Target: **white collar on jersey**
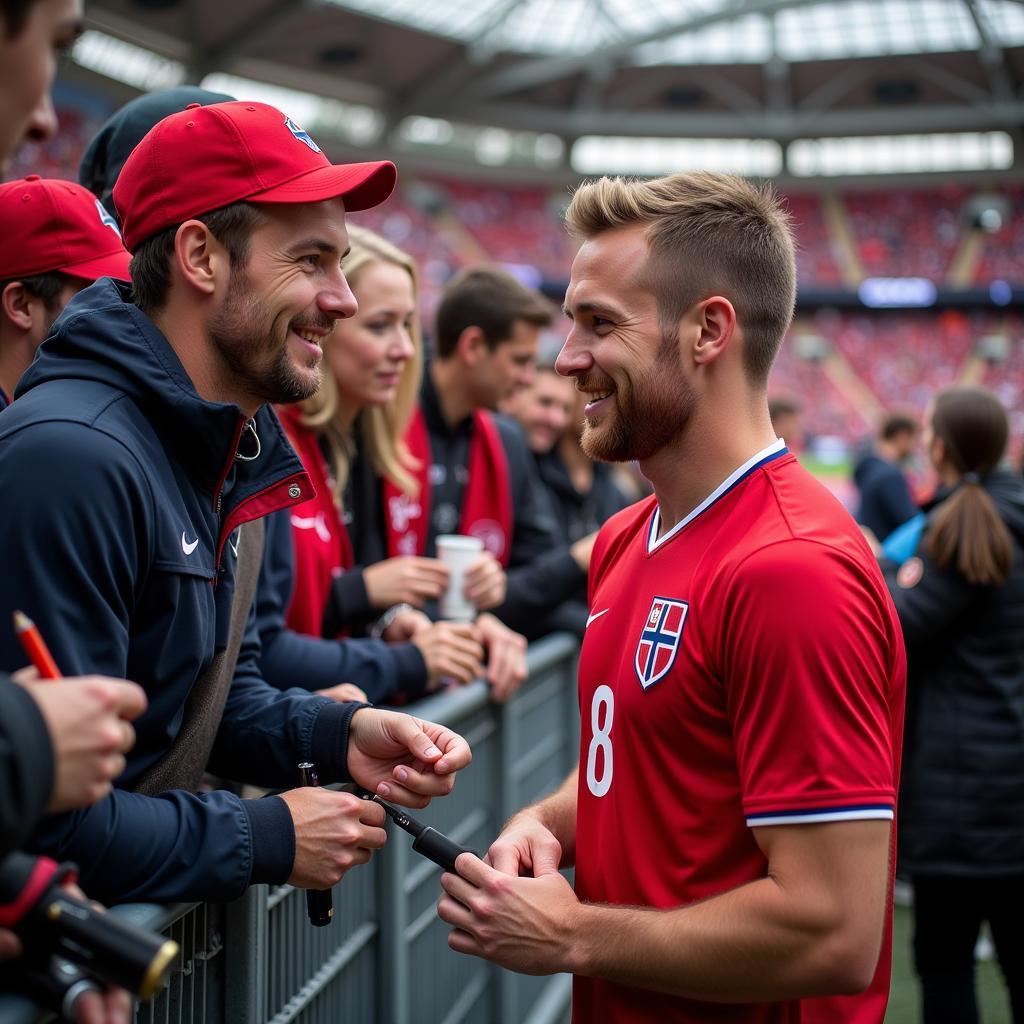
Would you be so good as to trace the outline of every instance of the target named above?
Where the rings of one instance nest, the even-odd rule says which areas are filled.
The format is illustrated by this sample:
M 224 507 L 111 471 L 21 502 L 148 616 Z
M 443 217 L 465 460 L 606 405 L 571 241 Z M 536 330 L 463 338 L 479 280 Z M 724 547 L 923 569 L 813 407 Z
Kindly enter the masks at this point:
M 755 471 L 762 464 L 786 452 L 784 439 L 777 438 L 775 442 L 757 453 L 732 473 L 705 499 L 685 517 L 662 536 L 658 538 L 657 534 L 660 527 L 660 508 L 655 507 L 648 535 L 647 551 L 651 553 L 675 535 L 722 497 L 748 475 Z

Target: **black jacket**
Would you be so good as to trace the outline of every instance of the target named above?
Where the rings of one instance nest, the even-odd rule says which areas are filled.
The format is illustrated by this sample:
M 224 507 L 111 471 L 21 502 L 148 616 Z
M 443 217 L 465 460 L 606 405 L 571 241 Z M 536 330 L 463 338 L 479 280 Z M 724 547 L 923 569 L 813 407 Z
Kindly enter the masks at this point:
M 1024 483 L 1006 472 L 991 476 L 984 484 L 1014 539 L 1014 561 L 1010 577 L 1003 587 L 972 586 L 952 567 L 940 571 L 919 546 L 920 578 L 915 582 L 917 566 L 883 566 L 901 621 L 908 652 L 908 700 L 901 787 L 899 828 L 901 865 L 910 874 L 981 875 L 1024 874 Z
M 519 424 L 506 416 L 493 416 L 507 456 L 513 505 L 513 529 L 507 577 L 506 601 L 493 612 L 508 625 L 533 640 L 558 628 L 554 618 L 559 605 L 586 584 L 586 574 L 577 566 L 566 543 L 559 538 L 550 503 L 537 475 L 534 459 Z M 472 416 L 451 428 L 444 417 L 428 365 L 421 388 L 420 403 L 431 446 L 431 505 L 426 555 L 435 556 L 435 537 L 456 530 L 465 486 L 473 424 Z
M 24 842 L 45 811 L 54 783 L 53 752 L 49 735 L 40 710 L 28 692 L 5 677 L 0 677 L 0 857 Z
M 591 488 L 585 493 L 576 491 L 568 470 L 556 447 L 546 453 L 535 457 L 539 477 L 547 493 L 557 526 L 560 540 L 566 544 L 571 544 L 599 529 L 607 519 L 631 503 L 617 484 L 611 464 L 594 462 Z M 570 631 L 582 638 L 588 615 L 588 598 L 585 578 L 573 594 L 550 616 L 549 623 L 551 627 Z
M 294 859 L 294 832 L 288 808 L 278 797 L 244 801 L 224 790 L 200 796 L 176 791 L 153 798 L 126 791 L 174 742 L 191 686 L 226 642 L 234 580 L 235 526 L 308 496 L 311 485 L 271 409 L 262 408 L 253 421 L 260 452 L 237 406 L 207 402 L 199 396 L 166 338 L 116 284 L 105 278 L 75 296 L 18 386 L 17 401 L 0 416 L 0 534 L 5 544 L 5 569 L 0 575 L 0 623 L 19 607 L 34 619 L 66 675 L 96 673 L 137 680 L 147 691 L 149 708 L 135 724 L 137 739 L 115 793 L 91 807 L 46 819 L 33 839 L 33 850 L 79 862 L 83 887 L 102 901 L 236 898 L 250 883 L 285 881 Z M 251 614 L 209 765 L 217 775 L 271 787 L 294 784 L 297 760 L 316 760 L 324 782 L 344 777 L 348 721 L 355 709 L 298 690 L 274 691 L 259 675 L 256 618 Z M 26 663 L 12 630 L 0 628 L 0 671 Z

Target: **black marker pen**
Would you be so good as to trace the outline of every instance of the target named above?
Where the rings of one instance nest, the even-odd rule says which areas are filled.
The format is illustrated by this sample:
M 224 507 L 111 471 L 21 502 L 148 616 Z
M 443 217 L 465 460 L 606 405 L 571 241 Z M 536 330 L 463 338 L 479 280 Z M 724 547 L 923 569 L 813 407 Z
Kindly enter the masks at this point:
M 322 927 L 331 923 L 333 916 L 333 891 L 329 888 L 322 890 L 306 890 L 307 913 L 310 923 L 316 927 Z M 303 762 L 298 764 L 298 768 L 300 775 L 300 785 L 305 786 L 319 786 L 319 780 L 315 765 L 311 762 Z

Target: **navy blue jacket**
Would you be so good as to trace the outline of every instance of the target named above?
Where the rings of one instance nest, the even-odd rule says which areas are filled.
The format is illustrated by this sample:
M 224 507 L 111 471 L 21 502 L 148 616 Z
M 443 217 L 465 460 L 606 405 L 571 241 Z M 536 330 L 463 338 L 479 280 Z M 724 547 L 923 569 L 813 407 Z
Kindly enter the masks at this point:
M 224 790 L 200 796 L 178 791 L 151 798 L 126 791 L 174 741 L 191 686 L 226 642 L 235 569 L 232 541 L 239 524 L 308 497 L 312 488 L 271 409 L 260 410 L 249 429 L 237 406 L 207 402 L 199 396 L 166 338 L 128 298 L 125 288 L 105 278 L 74 297 L 18 386 L 17 400 L 0 418 L 0 537 L 4 538 L 5 564 L 0 579 L 0 623 L 18 607 L 33 617 L 66 675 L 97 673 L 137 680 L 147 691 L 150 706 L 136 724 L 137 742 L 113 795 L 88 809 L 47 818 L 33 837 L 33 849 L 81 864 L 83 886 L 99 900 L 228 900 L 251 884 L 286 880 L 294 859 L 294 833 L 288 809 L 279 797 L 247 802 Z M 269 787 L 288 787 L 296 781 L 296 762 L 314 759 L 325 782 L 345 777 L 346 728 L 358 705 L 338 704 L 299 690 L 279 691 L 268 686 L 258 671 L 259 640 L 252 613 L 209 766 L 218 775 Z M 0 629 L 0 670 L 15 669 L 26 661 L 10 629 Z
M 913 500 L 907 480 L 901 469 L 873 452 L 868 452 L 854 467 L 854 480 L 860 494 L 857 521 L 871 529 L 879 541 L 884 541 L 893 530 L 917 514 L 918 509 Z
M 394 644 L 368 638 L 329 639 L 307 636 L 286 628 L 285 615 L 294 586 L 293 549 L 289 511 L 282 510 L 267 517 L 263 565 L 256 597 L 257 618 L 261 647 L 261 670 L 267 681 L 275 687 L 299 686 L 308 690 L 325 689 L 344 682 L 354 683 L 362 688 L 371 702 L 387 702 L 400 693 L 410 700 L 425 693 L 427 678 L 426 664 L 419 650 L 412 643 Z

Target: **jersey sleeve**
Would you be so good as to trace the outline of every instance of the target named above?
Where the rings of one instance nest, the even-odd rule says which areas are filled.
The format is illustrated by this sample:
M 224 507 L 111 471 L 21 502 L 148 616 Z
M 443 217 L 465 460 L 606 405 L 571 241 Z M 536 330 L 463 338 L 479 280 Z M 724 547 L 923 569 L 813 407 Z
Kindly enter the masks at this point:
M 893 735 L 900 721 L 891 708 L 901 691 L 902 641 L 880 580 L 850 555 L 816 542 L 796 539 L 768 546 L 746 558 L 723 589 L 719 645 L 728 712 L 732 721 L 744 811 L 748 826 L 893 818 L 896 798 L 899 738 Z

